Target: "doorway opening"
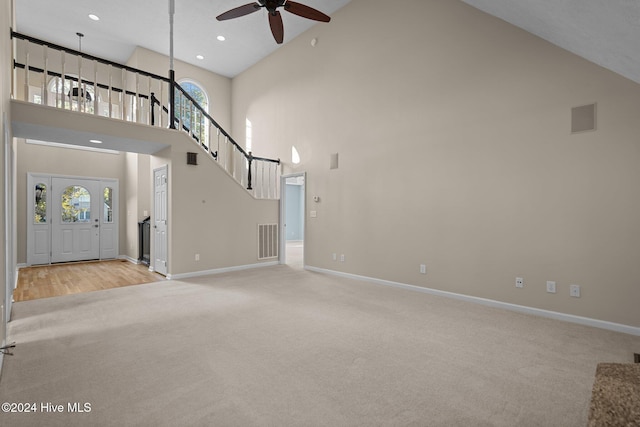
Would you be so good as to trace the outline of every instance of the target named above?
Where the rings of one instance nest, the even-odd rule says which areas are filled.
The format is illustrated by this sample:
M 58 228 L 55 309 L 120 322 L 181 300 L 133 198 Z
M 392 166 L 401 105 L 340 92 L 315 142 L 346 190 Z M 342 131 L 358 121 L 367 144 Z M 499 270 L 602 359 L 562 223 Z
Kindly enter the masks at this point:
M 294 268 L 304 268 L 305 221 L 305 182 L 306 178 L 305 173 L 287 175 L 282 177 L 281 206 L 281 254 L 280 263 L 285 264 Z

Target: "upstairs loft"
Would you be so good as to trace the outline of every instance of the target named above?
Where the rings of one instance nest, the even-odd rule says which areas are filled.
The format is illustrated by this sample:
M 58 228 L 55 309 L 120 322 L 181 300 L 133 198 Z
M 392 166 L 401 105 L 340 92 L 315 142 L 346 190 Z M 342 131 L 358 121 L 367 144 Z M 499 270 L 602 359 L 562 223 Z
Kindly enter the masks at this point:
M 166 148 L 179 137 L 191 141 L 194 151 L 210 158 L 256 198 L 263 199 L 279 199 L 280 160 L 255 156 L 239 145 L 176 80 L 172 70 L 167 78 L 13 32 L 14 48 L 12 119 L 14 137 L 82 146 L 123 151 L 153 154 Z M 177 137 L 176 132 L 184 134 Z

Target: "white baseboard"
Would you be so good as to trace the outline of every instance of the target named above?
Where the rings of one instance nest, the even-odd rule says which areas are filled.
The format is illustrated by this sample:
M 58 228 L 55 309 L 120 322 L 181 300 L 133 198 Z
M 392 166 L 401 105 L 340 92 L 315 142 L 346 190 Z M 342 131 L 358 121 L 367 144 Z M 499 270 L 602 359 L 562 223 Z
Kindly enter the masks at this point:
M 134 264 L 140 264 L 139 260 L 126 255 L 120 255 L 116 258 L 126 260 Z
M 498 308 L 564 321 L 609 330 L 628 334 L 636 336 L 640 336 L 640 328 L 628 325 L 621 324 L 595 319 L 557 312 L 519 305 L 488 299 L 460 294 L 396 282 L 332 270 L 309 266 L 305 266 L 305 270 L 347 278 L 419 292 L 423 293 L 451 298 Z
M 237 266 L 229 267 L 186 273 L 174 274 L 170 274 L 166 276 L 168 280 L 178 280 L 188 278 L 210 275 L 244 270 L 267 267 L 278 265 L 278 261 L 272 261 L 274 262 L 269 262 Z

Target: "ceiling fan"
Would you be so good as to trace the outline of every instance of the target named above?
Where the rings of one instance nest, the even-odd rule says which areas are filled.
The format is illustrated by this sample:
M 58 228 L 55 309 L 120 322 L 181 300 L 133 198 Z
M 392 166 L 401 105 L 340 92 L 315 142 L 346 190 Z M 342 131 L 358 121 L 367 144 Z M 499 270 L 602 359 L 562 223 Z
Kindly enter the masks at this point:
M 283 43 L 284 33 L 283 22 L 280 12 L 276 9 L 281 8 L 289 12 L 302 17 L 322 22 L 329 22 L 331 18 L 325 14 L 315 9 L 300 3 L 286 0 L 258 0 L 258 1 L 234 8 L 216 17 L 217 21 L 222 21 L 236 18 L 253 13 L 263 8 L 267 8 L 270 27 L 275 40 L 279 44 Z

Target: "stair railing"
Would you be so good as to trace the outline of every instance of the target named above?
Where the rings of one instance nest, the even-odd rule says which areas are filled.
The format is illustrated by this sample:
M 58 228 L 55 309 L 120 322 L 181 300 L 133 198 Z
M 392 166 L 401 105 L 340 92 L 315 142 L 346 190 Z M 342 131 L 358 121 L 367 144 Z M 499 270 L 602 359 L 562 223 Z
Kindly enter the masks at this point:
M 280 160 L 257 157 L 246 151 L 176 82 L 172 70 L 168 78 L 134 68 L 18 33 L 12 32 L 14 43 L 14 97 L 28 102 L 152 126 L 174 128 L 187 133 L 199 147 L 230 175 L 257 198 L 279 199 Z

